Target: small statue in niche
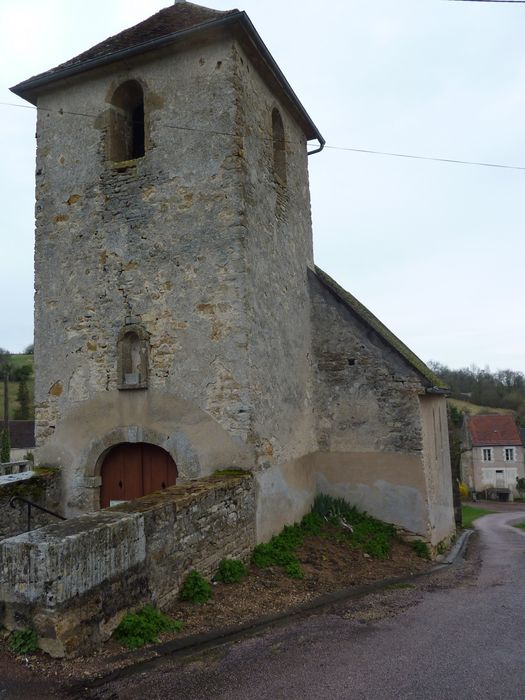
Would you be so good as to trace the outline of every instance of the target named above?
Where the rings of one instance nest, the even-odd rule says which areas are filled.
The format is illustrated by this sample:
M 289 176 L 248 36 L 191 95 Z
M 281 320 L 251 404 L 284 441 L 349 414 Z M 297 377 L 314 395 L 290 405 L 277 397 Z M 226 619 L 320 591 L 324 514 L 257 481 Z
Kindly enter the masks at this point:
M 120 331 L 118 341 L 118 365 L 119 389 L 143 389 L 148 387 L 148 335 L 142 327 L 135 325 L 127 325 Z

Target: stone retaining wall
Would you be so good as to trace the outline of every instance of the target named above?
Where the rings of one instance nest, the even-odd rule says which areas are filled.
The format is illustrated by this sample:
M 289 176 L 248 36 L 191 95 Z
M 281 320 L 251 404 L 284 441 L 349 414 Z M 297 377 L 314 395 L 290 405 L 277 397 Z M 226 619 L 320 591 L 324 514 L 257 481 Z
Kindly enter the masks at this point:
M 195 569 L 210 577 L 223 557 L 247 558 L 255 543 L 255 486 L 250 475 L 217 475 L 199 481 L 173 487 L 116 507 L 56 524 L 0 542 L 0 623 L 9 629 L 33 628 L 38 632 L 40 648 L 54 656 L 71 655 L 95 647 L 107 639 L 127 611 L 149 603 L 164 607 L 177 595 L 182 582 L 190 570 Z
M 27 526 L 27 507 L 17 502 L 14 508 L 10 507 L 9 502 L 12 497 L 19 496 L 30 500 L 52 511 L 61 513 L 60 500 L 60 474 L 57 469 L 49 468 L 39 468 L 21 473 L 13 473 L 0 475 L 0 540 L 26 532 Z M 38 528 L 56 522 L 55 518 L 32 508 L 32 528 Z M 8 465 L 3 464 L 4 470 Z

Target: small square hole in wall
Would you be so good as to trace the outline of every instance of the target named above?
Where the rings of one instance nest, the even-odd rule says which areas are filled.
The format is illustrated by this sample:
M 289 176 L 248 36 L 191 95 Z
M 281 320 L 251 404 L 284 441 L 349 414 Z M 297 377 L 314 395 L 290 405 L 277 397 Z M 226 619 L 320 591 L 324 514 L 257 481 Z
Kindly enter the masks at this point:
M 347 358 L 348 365 L 350 366 L 354 366 L 356 363 L 356 359 L 352 358 Z

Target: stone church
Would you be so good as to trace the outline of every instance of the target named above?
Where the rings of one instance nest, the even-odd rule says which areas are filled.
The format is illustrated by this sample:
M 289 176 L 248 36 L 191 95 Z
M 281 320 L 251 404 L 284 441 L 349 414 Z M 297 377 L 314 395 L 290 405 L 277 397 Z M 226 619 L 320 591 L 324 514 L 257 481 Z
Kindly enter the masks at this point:
M 37 461 L 61 468 L 64 513 L 71 515 L 86 513 L 225 469 L 238 468 L 253 471 L 257 484 L 257 540 L 263 540 L 307 512 L 317 492 L 338 496 L 437 545 L 454 531 L 445 395 L 439 379 L 367 309 L 314 264 L 307 157 L 322 150 L 324 139 L 244 11 L 221 12 L 181 0 L 53 69 L 18 84 L 12 91 L 38 107 L 36 182 L 35 331 Z

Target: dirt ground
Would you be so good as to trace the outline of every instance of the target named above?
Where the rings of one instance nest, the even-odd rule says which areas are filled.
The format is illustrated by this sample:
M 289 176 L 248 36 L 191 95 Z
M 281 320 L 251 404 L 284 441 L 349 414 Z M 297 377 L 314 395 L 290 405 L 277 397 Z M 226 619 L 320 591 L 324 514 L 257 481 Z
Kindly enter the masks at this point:
M 409 545 L 395 541 L 390 559 L 377 560 L 345 543 L 340 543 L 316 537 L 308 537 L 297 554 L 305 573 L 304 580 L 289 579 L 278 566 L 262 570 L 252 566 L 249 575 L 238 584 L 214 584 L 212 600 L 200 605 L 179 602 L 166 612 L 184 623 L 183 632 L 160 635 L 159 641 L 179 640 L 197 634 L 253 622 L 268 615 L 283 613 L 324 594 L 393 577 L 401 577 L 429 570 L 433 564 L 417 557 Z M 64 697 L 68 686 L 90 681 L 119 669 L 153 658 L 159 654 L 154 644 L 132 653 L 112 639 L 95 654 L 66 660 L 55 660 L 39 652 L 18 658 L 8 650 L 6 636 L 0 642 L 0 698 L 31 698 Z

